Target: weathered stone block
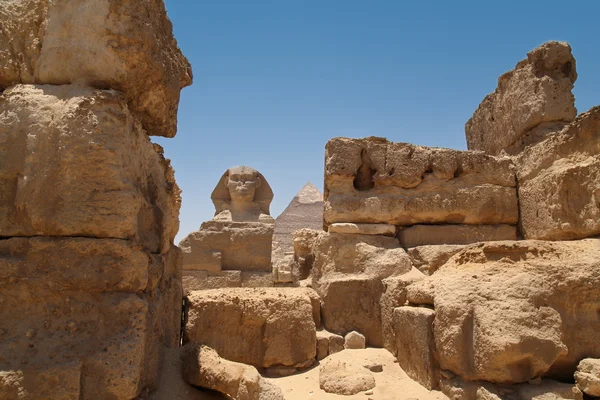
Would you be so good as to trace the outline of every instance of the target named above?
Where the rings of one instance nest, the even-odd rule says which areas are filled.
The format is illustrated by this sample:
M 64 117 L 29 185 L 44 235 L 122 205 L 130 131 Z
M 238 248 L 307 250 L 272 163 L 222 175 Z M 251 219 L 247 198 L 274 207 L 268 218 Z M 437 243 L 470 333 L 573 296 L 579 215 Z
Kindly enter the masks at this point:
M 533 146 L 528 147 L 517 159 L 522 232 L 525 239 L 562 240 L 579 239 L 600 235 L 600 107 L 595 107 L 580 116 L 562 131 Z
M 395 334 L 396 344 L 396 354 L 399 364 L 406 373 L 412 378 L 431 391 L 439 386 L 439 366 L 435 352 L 435 344 L 433 326 L 435 312 L 431 309 L 415 307 L 400 307 L 393 310 L 393 326 Z
M 316 326 L 313 314 L 313 303 L 306 289 L 288 288 L 284 289 L 268 288 L 264 289 L 235 288 L 209 290 L 192 292 L 188 297 L 189 309 L 184 341 L 204 344 L 215 349 L 223 358 L 252 365 L 258 368 L 266 368 L 274 366 L 307 367 L 313 363 L 316 355 Z
M 384 224 L 366 224 L 344 223 L 334 223 L 329 226 L 328 232 L 333 233 L 358 234 L 363 235 L 374 235 L 395 236 L 396 231 L 396 227 L 394 225 Z
M 324 220 L 326 225 L 337 223 L 379 223 L 405 226 L 419 224 L 466 224 L 473 225 L 516 224 L 518 220 L 518 208 L 515 179 L 512 162 L 507 158 L 497 158 L 479 153 L 418 146 L 402 143 L 395 143 L 379 138 L 356 139 L 334 138 L 328 142 L 326 147 Z
M 168 251 L 179 227 L 180 191 L 175 182 L 173 172 L 160 147 L 151 143 L 135 117 L 131 115 L 122 95 L 113 91 L 96 90 L 82 86 L 17 85 L 4 91 L 0 97 L 0 234 L 5 237 L 18 236 L 76 236 L 102 238 L 135 239 L 151 252 L 163 253 Z
M 415 225 L 408 228 L 402 229 L 398 232 L 398 238 L 403 247 L 408 248 L 429 245 L 463 245 L 487 241 L 512 240 L 517 240 L 517 227 L 513 225 Z
M 149 264 L 150 254 L 144 251 L 140 245 L 124 240 L 73 238 L 32 237 L 34 238 L 15 238 L 0 240 L 0 287 L 8 287 L 20 283 L 26 284 L 33 290 L 75 290 L 91 292 L 138 292 L 146 289 L 149 281 Z M 157 263 L 156 267 L 162 271 L 164 265 Z
M 221 270 L 258 271 L 271 271 L 271 252 L 272 248 L 273 224 L 254 222 L 230 222 L 212 220 L 202 224 L 201 229 L 188 235 L 179 245 L 184 253 L 184 270 L 190 269 L 214 271 L 212 254 L 218 251 L 221 255 Z M 210 260 L 205 255 L 211 255 Z
M 425 246 L 420 246 L 408 249 L 407 252 L 410 257 L 413 266 L 424 274 L 429 275 L 433 274 L 455 254 L 462 250 L 466 246 L 462 245 L 427 245 Z
M 515 69 L 506 73 L 499 78 L 497 89 L 485 98 L 465 127 L 468 149 L 473 150 L 481 150 L 494 155 L 500 154 L 503 150 L 510 154 L 518 153 L 529 143 L 534 142 L 551 132 L 559 130 L 566 124 L 574 120 L 577 114 L 574 97 L 571 92 L 577 76 L 575 60 L 571 53 L 571 48 L 567 43 L 550 41 L 528 53 L 527 58 L 516 65 Z
M 81 361 L 81 398 L 135 398 L 143 387 L 146 374 L 146 348 L 150 325 L 148 302 L 136 294 L 122 293 L 87 293 L 65 290 L 57 292 L 34 289 L 22 283 L 3 289 L 0 295 L 0 371 L 23 371 L 25 381 L 40 379 L 39 371 L 23 369 L 24 365 L 46 367 L 52 365 L 70 365 Z M 65 385 L 76 378 L 69 375 Z
M 424 278 L 426 276 L 418 270 L 414 268 L 409 272 L 402 275 L 389 277 L 383 280 L 384 291 L 381 296 L 380 303 L 381 320 L 383 347 L 396 356 L 396 340 L 393 315 L 395 308 L 403 306 L 407 303 L 407 287 L 411 284 Z
M 564 380 L 571 379 L 578 363 L 583 357 L 600 357 L 600 345 L 598 341 L 600 298 L 600 239 L 586 239 L 581 241 L 558 242 L 541 241 L 491 242 L 471 245 L 455 255 L 436 273 L 408 287 L 408 298 L 428 298 L 435 307 L 435 341 L 441 368 L 457 375 L 466 380 L 484 380 L 489 382 L 510 383 L 524 382 L 539 376 Z
M 600 397 L 600 359 L 585 358 L 578 365 L 577 370 L 575 373 L 575 380 L 579 389 L 583 392 L 590 396 L 595 396 Z
M 326 329 L 337 334 L 344 335 L 349 332 L 355 330 L 365 335 L 368 346 L 382 347 L 381 318 L 379 303 L 383 289 L 383 285 L 380 279 L 349 277 L 345 278 L 329 279 L 321 285 L 319 292 L 323 300 L 322 312 L 323 324 Z
M 189 63 L 179 50 L 162 0 L 141 1 L 131 0 L 110 0 L 102 1 L 90 0 L 60 1 L 26 0 L 4 2 L 0 10 L 0 18 L 3 22 L 3 28 L 0 34 L 0 90 L 19 83 L 33 84 L 38 83 L 60 85 L 82 82 L 99 89 L 114 89 L 123 92 L 131 109 L 142 122 L 149 135 L 175 137 L 177 126 L 177 113 L 180 90 L 192 83 L 192 71 Z
M 74 363 L 59 365 L 48 364 L 38 367 L 33 367 L 29 365 L 13 370 L 8 370 L 0 371 L 0 400 L 29 399 L 62 400 L 80 400 L 81 362 L 72 362 Z

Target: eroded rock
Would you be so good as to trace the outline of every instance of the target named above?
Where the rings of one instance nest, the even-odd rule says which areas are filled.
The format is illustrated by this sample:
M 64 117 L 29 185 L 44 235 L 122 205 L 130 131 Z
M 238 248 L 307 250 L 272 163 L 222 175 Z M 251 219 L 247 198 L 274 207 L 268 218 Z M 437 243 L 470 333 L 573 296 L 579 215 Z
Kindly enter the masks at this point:
M 371 373 L 366 369 L 350 365 L 343 361 L 329 359 L 323 362 L 319 372 L 319 378 L 320 388 L 329 393 L 341 395 L 353 395 L 363 391 L 366 391 L 375 387 L 375 379 Z
M 577 77 L 575 60 L 571 53 L 571 48 L 567 43 L 550 41 L 533 50 L 527 54 L 527 58 L 516 65 L 515 69 L 506 73 L 499 78 L 497 89 L 485 98 L 465 127 L 468 149 L 473 150 L 481 150 L 493 155 L 497 155 L 504 151 L 510 154 L 516 154 L 529 144 L 538 141 L 549 133 L 558 131 L 576 118 L 575 99 L 571 91 Z
M 315 318 L 317 303 L 313 302 L 307 289 L 297 288 L 262 288 L 258 289 L 233 288 L 229 289 L 218 289 L 192 292 L 188 297 L 189 310 L 185 333 L 185 341 L 203 344 L 215 349 L 221 356 L 230 360 L 252 365 L 258 368 L 267 368 L 275 366 L 302 368 L 312 365 L 316 355 L 316 323 Z
M 192 83 L 191 66 L 178 47 L 162 0 L 141 1 L 133 0 L 86 0 L 49 2 L 41 0 L 10 1 L 2 0 L 0 8 L 0 18 L 3 22 L 3 28 L 0 34 L 0 90 L 16 84 L 45 84 L 62 85 L 81 82 L 99 89 L 113 89 L 123 92 L 130 108 L 150 135 L 174 137 L 177 129 L 177 114 L 180 90 Z
M 579 389 L 588 395 L 600 397 L 600 359 L 586 358 L 579 363 L 575 374 L 575 380 Z

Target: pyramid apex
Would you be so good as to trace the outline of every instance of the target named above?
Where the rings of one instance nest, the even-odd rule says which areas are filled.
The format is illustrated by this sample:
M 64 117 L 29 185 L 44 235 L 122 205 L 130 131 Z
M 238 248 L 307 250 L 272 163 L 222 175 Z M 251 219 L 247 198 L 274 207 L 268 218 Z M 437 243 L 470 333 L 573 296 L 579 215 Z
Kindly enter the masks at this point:
M 296 196 L 299 202 L 305 204 L 310 203 L 314 203 L 323 201 L 323 195 L 320 190 L 315 187 L 311 182 L 307 182 L 299 192 Z

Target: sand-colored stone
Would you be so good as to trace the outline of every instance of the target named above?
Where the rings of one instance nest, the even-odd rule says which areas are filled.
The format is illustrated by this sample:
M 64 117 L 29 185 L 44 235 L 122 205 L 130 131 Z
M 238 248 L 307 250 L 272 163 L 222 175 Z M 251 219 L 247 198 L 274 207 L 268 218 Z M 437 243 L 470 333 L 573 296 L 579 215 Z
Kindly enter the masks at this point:
M 426 276 L 421 272 L 413 267 L 410 272 L 397 276 L 389 277 L 383 280 L 383 284 L 384 288 L 380 300 L 381 324 L 383 347 L 387 349 L 391 354 L 396 355 L 396 332 L 394 328 L 394 309 L 403 306 L 407 303 L 407 287 L 411 284 L 424 278 Z
M 5 90 L 0 96 L 0 234 L 5 237 L 18 236 L 81 236 L 86 237 L 132 239 L 138 241 L 151 252 L 162 253 L 167 252 L 179 228 L 180 191 L 176 184 L 168 161 L 164 159 L 160 147 L 151 143 L 138 121 L 130 112 L 122 94 L 114 91 L 97 90 L 84 86 L 18 85 Z
M 61 85 L 81 82 L 99 89 L 113 89 L 123 92 L 130 108 L 150 135 L 174 137 L 177 129 L 177 114 L 180 90 L 192 83 L 192 71 L 189 63 L 179 50 L 162 0 L 141 1 L 133 0 L 85 0 L 49 2 L 42 0 L 11 1 L 3 0 L 0 4 L 0 18 L 3 22 L 0 38 L 0 90 L 19 83 Z
M 0 344 L 0 371 L 23 371 L 25 381 L 40 379 L 40 372 L 53 365 L 63 368 L 75 362 L 82 362 L 81 369 L 67 370 L 68 374 L 76 373 L 81 383 L 81 398 L 135 398 L 144 386 L 147 368 L 153 368 L 146 362 L 155 355 L 146 353 L 146 341 L 150 339 L 151 320 L 149 313 L 149 301 L 134 294 L 122 293 L 87 293 L 67 290 L 56 292 L 35 289 L 24 284 L 16 284 L 7 289 L 3 289 L 0 295 L 0 330 L 2 337 Z M 158 340 L 153 344 L 156 352 L 161 351 Z M 65 382 L 76 379 L 69 375 Z M 24 365 L 34 368 L 23 370 Z
M 273 232 L 273 225 L 257 222 L 226 222 L 212 220 L 203 223 L 200 230 L 192 233 L 179 243 L 184 253 L 184 270 L 204 270 L 212 272 L 223 270 L 254 271 L 271 271 L 271 244 Z M 220 269 L 215 265 L 217 262 L 216 258 L 221 261 Z M 220 253 L 219 257 L 215 257 L 215 253 Z
M 347 333 L 344 339 L 344 349 L 364 349 L 366 346 L 366 340 L 364 336 L 358 332 L 354 331 L 350 331 L 352 332 Z
M 393 328 L 396 341 L 396 356 L 401 367 L 411 378 L 418 382 L 429 390 L 436 389 L 439 384 L 439 366 L 436 354 L 433 327 L 435 312 L 431 309 L 419 307 L 400 307 L 393 310 Z
M 208 347 L 190 344 L 185 347 L 182 357 L 183 365 L 182 371 L 184 379 L 190 384 L 218 391 L 236 400 L 284 400 L 281 390 L 262 378 L 255 367 L 231 361 L 221 358 L 215 350 Z
M 521 225 L 524 238 L 529 239 L 558 240 L 580 239 L 600 235 L 600 139 L 598 135 L 600 128 L 600 107 L 595 107 L 580 115 L 575 121 L 560 132 L 533 146 L 528 147 L 516 160 L 518 168 Z
M 407 252 L 411 259 L 412 265 L 424 274 L 429 275 L 433 274 L 455 254 L 462 250 L 465 246 L 461 245 L 427 245 L 425 246 L 420 246 L 408 249 Z
M 307 279 L 311 275 L 314 262 L 314 249 L 319 236 L 326 233 L 320 229 L 312 229 L 305 228 L 293 232 L 293 237 L 294 259 L 296 263 L 298 271 L 298 279 Z
M 517 227 L 514 225 L 450 225 L 416 225 L 399 230 L 398 234 L 398 238 L 402 246 L 406 248 L 411 248 L 419 246 L 436 245 L 463 245 L 487 241 L 512 240 L 517 240 Z
M 590 396 L 595 396 L 600 397 L 600 359 L 586 358 L 579 363 L 574 376 L 578 388 L 583 392 Z
M 444 223 L 477 225 L 516 224 L 518 220 L 518 210 L 513 163 L 507 158 L 497 158 L 480 153 L 437 148 L 430 148 L 403 143 L 395 143 L 379 138 L 353 139 L 335 138 L 326 143 L 324 220 L 326 225 L 337 223 L 380 223 L 406 226 L 418 224 L 440 224 Z
M 366 369 L 333 359 L 328 359 L 323 362 L 319 370 L 319 385 L 325 392 L 343 395 L 353 395 L 374 388 L 376 384 L 373 375 Z
M 74 362 L 70 364 L 58 365 L 53 365 L 49 363 L 41 367 L 26 367 L 20 370 L 4 371 L 0 371 L 0 400 L 29 399 L 64 400 L 79 400 L 81 395 L 81 389 L 80 385 L 81 375 L 81 363 Z
M 396 232 L 396 228 L 394 225 L 384 224 L 366 224 L 344 223 L 333 223 L 328 228 L 328 232 L 331 233 L 359 234 L 360 235 L 374 235 L 395 236 Z
M 313 363 L 316 355 L 316 326 L 311 296 L 306 289 L 296 288 L 263 288 L 257 289 L 241 288 L 196 291 L 188 295 L 188 320 L 185 330 L 185 341 L 203 344 L 215 349 L 221 356 L 230 360 L 252 365 L 258 368 L 266 368 L 274 366 L 307 367 Z
M 600 281 L 600 239 L 587 239 L 582 241 L 560 242 L 528 241 L 483 243 L 469 246 L 454 256 L 435 274 L 411 285 L 407 291 L 408 300 L 414 303 L 421 301 L 435 306 L 434 335 L 441 368 L 450 371 L 464 379 L 511 383 L 525 382 L 539 376 L 569 380 L 582 357 L 600 357 L 600 346 L 596 335 L 600 327 L 597 312 L 600 305 L 598 289 Z
M 518 153 L 528 144 L 536 141 L 551 132 L 559 130 L 566 124 L 574 120 L 577 114 L 574 97 L 571 92 L 577 76 L 575 60 L 571 53 L 571 48 L 567 43 L 550 41 L 533 50 L 527 54 L 527 58 L 516 65 L 515 69 L 506 73 L 499 78 L 497 89 L 485 98 L 465 127 L 468 149 L 473 150 L 481 150 L 494 156 L 504 151 L 510 154 Z
M 355 330 L 366 336 L 368 346 L 382 346 L 381 323 L 379 302 L 383 289 L 382 279 L 394 275 L 398 275 L 411 271 L 410 259 L 404 250 L 400 248 L 397 239 L 384 236 L 324 233 L 318 236 L 313 247 L 314 261 L 312 273 L 312 285 L 322 299 L 323 306 L 322 310 L 323 322 L 326 329 L 337 334 L 344 335 L 349 332 Z
M 331 355 L 344 350 L 344 337 L 340 335 L 335 334 L 325 330 L 318 330 L 317 333 L 317 342 L 324 348 L 320 351 L 326 356 Z M 327 348 L 325 352 L 325 344 Z M 319 360 L 322 358 L 318 358 Z

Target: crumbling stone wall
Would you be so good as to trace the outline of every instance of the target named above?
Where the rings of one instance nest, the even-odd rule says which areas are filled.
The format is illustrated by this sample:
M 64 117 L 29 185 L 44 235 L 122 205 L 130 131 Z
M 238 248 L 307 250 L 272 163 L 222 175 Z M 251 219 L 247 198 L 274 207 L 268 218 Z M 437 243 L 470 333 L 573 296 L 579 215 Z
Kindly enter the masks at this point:
M 191 68 L 174 40 L 162 0 L 93 1 L 85 0 L 48 2 L 40 0 L 15 1 L 0 0 L 0 182 L 0 382 L 0 398 L 89 399 L 132 399 L 153 386 L 159 370 L 162 348 L 179 346 L 182 292 L 180 250 L 172 244 L 179 227 L 180 194 L 169 161 L 164 158 L 162 148 L 152 143 L 148 135 L 174 137 L 179 90 L 192 82 Z

